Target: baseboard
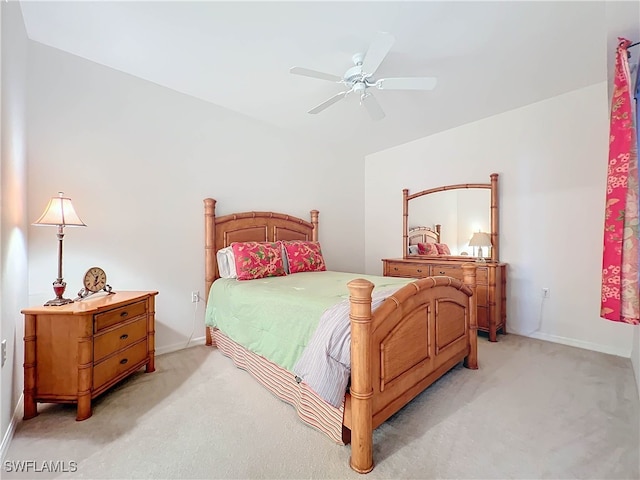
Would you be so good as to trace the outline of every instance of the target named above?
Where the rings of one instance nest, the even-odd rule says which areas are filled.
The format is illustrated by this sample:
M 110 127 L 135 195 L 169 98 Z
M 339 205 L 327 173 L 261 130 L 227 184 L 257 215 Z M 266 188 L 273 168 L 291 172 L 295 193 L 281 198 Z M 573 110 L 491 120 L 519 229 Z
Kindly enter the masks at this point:
M 618 356 L 626 358 L 630 358 L 631 351 L 620 348 L 616 348 L 606 345 L 583 341 L 565 337 L 538 332 L 534 332 L 524 336 L 532 338 L 543 340 L 566 345 L 575 347 L 599 352 Z
M 156 356 L 165 354 L 173 352 L 187 348 L 199 345 L 205 345 L 205 336 L 194 338 L 188 343 L 188 345 L 184 342 L 177 343 L 157 348 L 155 351 Z
M 4 460 L 7 453 L 15 431 L 16 426 L 21 417 L 20 411 L 21 413 L 23 410 L 23 402 L 24 398 L 22 393 L 15 409 L 10 423 L 3 437 L 1 446 L 0 447 L 0 453 L 1 463 L 4 464 Z

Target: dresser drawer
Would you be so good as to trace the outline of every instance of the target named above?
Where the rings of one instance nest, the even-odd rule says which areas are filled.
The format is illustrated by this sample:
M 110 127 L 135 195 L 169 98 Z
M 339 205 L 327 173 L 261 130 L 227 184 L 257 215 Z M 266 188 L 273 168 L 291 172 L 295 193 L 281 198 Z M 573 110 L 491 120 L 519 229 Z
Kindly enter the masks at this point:
M 106 312 L 95 315 L 94 330 L 96 333 L 108 327 L 146 313 L 146 301 L 135 303 Z
M 99 388 L 128 370 L 135 365 L 143 361 L 147 356 L 147 341 L 141 341 L 99 363 L 94 366 L 93 385 L 94 390 Z
M 145 337 L 147 333 L 147 320 L 146 316 L 133 322 L 129 322 L 124 325 L 97 335 L 94 338 L 94 362 L 98 362 L 103 358 L 114 352 L 126 347 Z
M 463 281 L 463 271 L 461 267 L 448 265 L 439 265 L 431 265 L 431 276 L 447 276 L 455 278 Z
M 418 278 L 422 278 L 428 276 L 429 272 L 429 266 L 427 265 L 419 264 L 403 263 L 397 262 L 399 263 L 388 263 L 386 268 L 387 272 L 387 276 L 402 277 Z

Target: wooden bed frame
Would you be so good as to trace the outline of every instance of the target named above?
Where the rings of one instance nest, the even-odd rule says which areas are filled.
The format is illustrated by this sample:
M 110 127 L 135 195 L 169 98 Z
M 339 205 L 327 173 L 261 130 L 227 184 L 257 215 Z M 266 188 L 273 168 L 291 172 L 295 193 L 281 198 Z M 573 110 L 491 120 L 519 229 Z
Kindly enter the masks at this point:
M 408 245 L 416 245 L 419 243 L 440 243 L 441 231 L 441 224 L 437 224 L 433 227 L 422 226 L 410 228 L 408 232 Z
M 477 325 L 475 300 L 476 268 L 473 263 L 464 264 L 464 282 L 445 276 L 423 278 L 405 286 L 386 299 L 373 313 L 371 308 L 373 284 L 363 279 L 349 281 L 351 333 L 351 385 L 345 399 L 343 425 L 343 441 L 352 444 L 350 467 L 360 473 L 369 473 L 373 468 L 373 430 L 395 413 L 417 395 L 461 361 L 469 369 L 477 369 Z M 206 198 L 205 203 L 205 294 L 207 299 L 211 285 L 219 276 L 215 252 L 237 241 L 318 240 L 318 210 L 311 210 L 311 222 L 289 215 L 271 212 L 246 212 L 215 217 L 215 200 Z M 206 345 L 213 345 L 211 328 L 206 328 Z

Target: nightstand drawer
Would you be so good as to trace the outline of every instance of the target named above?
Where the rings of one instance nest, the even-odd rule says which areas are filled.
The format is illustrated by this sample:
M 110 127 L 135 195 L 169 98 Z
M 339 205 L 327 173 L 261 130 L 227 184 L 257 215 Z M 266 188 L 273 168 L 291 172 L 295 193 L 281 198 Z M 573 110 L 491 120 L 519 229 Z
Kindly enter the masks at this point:
M 463 281 L 463 271 L 461 267 L 446 265 L 431 265 L 431 276 L 447 276 L 455 278 Z
M 97 362 L 110 354 L 136 342 L 146 336 L 147 332 L 147 316 L 133 322 L 128 323 L 115 329 L 95 336 L 94 341 L 94 362 Z
M 147 356 L 147 341 L 141 341 L 122 351 L 102 362 L 94 366 L 93 385 L 94 390 L 100 388 L 101 386 L 125 372 L 135 365 L 143 361 Z
M 137 316 L 142 315 L 146 313 L 146 301 L 135 303 L 103 313 L 95 315 L 95 328 L 94 332 L 98 332 L 112 325 L 128 320 L 132 319 Z
M 391 263 L 387 265 L 387 270 L 386 274 L 389 276 L 401 277 L 422 278 L 428 276 L 429 268 L 427 265 L 404 263 Z

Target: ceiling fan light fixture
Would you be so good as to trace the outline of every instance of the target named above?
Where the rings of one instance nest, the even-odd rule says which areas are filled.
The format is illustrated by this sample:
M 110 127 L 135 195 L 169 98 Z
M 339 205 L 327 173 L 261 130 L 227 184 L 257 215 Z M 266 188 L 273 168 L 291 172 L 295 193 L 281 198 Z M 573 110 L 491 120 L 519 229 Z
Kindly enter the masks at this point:
M 291 67 L 290 73 L 344 84 L 349 90 L 335 95 L 312 109 L 307 113 L 316 114 L 353 92 L 360 94 L 360 103 L 366 107 L 372 120 L 380 120 L 385 116 L 384 112 L 373 96 L 366 90 L 370 87 L 375 87 L 380 90 L 430 90 L 436 87 L 436 79 L 432 77 L 395 77 L 373 80 L 374 74 L 390 50 L 395 40 L 394 36 L 388 33 L 378 32 L 365 54 L 357 53 L 352 56 L 353 66 L 348 69 L 342 77 L 300 67 Z
M 367 85 L 362 81 L 358 81 L 353 84 L 352 91 L 356 93 L 361 93 L 359 94 L 365 95 L 365 92 L 367 88 Z

